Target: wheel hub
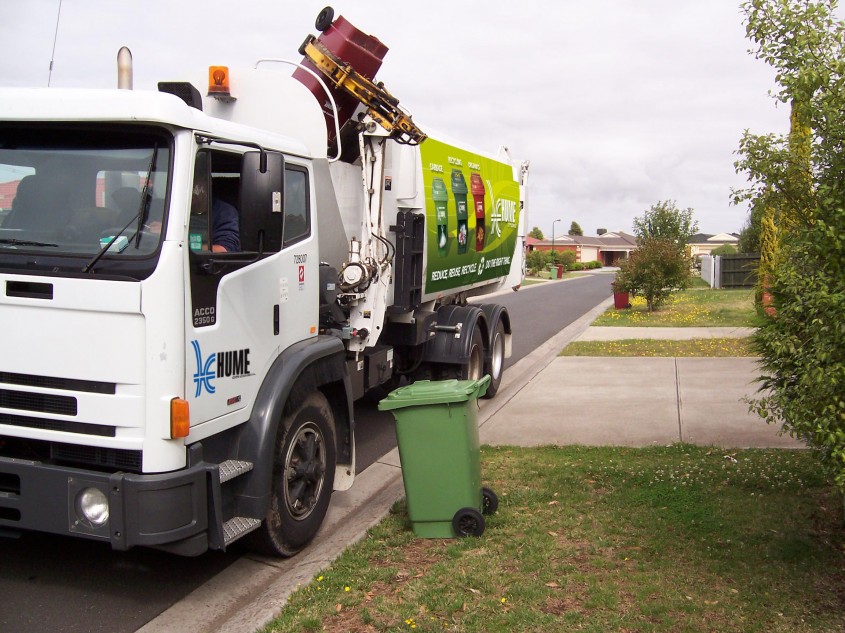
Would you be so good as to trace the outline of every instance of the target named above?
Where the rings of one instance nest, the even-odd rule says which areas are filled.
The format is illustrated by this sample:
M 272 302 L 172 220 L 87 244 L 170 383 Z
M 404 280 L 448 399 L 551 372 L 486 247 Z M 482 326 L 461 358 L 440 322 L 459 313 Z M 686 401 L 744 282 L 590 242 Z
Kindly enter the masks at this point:
M 326 454 L 322 435 L 316 425 L 309 423 L 299 429 L 287 452 L 285 463 L 285 502 L 292 516 L 297 519 L 305 519 L 314 508 L 320 496 L 326 470 Z

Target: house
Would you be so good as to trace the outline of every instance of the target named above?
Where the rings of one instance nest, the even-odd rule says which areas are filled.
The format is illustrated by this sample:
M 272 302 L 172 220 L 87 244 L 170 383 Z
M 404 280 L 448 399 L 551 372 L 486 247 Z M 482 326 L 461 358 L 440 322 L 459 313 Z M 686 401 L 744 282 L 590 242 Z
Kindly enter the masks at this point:
M 619 260 L 627 258 L 630 252 L 636 249 L 636 237 L 620 231 L 615 232 L 606 232 L 597 236 L 583 236 L 563 235 L 552 240 L 537 240 L 533 238 L 525 238 L 529 250 L 564 252 L 569 251 L 574 253 L 576 262 L 600 261 L 604 267 L 618 265 Z
M 699 233 L 691 237 L 688 246 L 689 250 L 692 257 L 703 255 L 708 255 L 716 248 L 723 245 L 731 245 L 737 248 L 739 240 L 739 235 L 735 233 L 721 233 L 714 235 Z

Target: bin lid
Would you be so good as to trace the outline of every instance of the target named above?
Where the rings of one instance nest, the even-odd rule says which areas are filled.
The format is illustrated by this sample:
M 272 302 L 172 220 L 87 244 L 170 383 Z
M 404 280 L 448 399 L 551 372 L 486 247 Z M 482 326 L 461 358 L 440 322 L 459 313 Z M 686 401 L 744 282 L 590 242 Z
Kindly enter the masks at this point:
M 453 379 L 438 381 L 422 380 L 397 389 L 388 394 L 388 396 L 380 401 L 378 406 L 379 410 L 384 411 L 412 406 L 466 402 L 471 398 L 477 398 L 485 394 L 491 380 L 488 374 L 477 380 L 457 380 Z

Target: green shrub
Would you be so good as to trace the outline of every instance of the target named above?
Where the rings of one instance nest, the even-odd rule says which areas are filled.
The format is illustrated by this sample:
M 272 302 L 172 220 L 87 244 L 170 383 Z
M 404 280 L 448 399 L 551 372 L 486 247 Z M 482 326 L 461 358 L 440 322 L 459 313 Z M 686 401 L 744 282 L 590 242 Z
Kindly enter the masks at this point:
M 548 253 L 543 251 L 533 250 L 528 252 L 526 258 L 526 264 L 529 272 L 535 275 L 541 270 L 545 269 L 549 260 Z
M 783 250 L 783 255 L 776 269 L 772 290 L 775 312 L 766 325 L 758 330 L 756 340 L 763 370 L 761 381 L 765 395 L 754 403 L 755 410 L 770 423 L 779 424 L 792 436 L 803 440 L 816 449 L 838 485 L 845 490 L 845 395 L 842 388 L 845 382 L 845 282 L 845 191 L 838 185 L 839 191 L 830 193 L 831 207 L 818 209 L 818 220 Z
M 645 298 L 648 305 L 648 310 L 652 312 L 661 306 L 674 290 L 687 288 L 691 280 L 691 261 L 685 250 L 680 250 L 676 242 L 659 238 L 648 238 L 641 241 L 639 246 L 621 265 L 614 284 L 615 291 L 626 291 L 633 292 Z
M 570 251 L 558 251 L 554 254 L 558 255 L 556 263 L 566 266 L 575 262 L 576 256 L 574 252 Z
M 737 253 L 737 249 L 732 245 L 728 244 L 724 244 L 712 250 L 711 255 L 716 256 L 728 255 L 732 255 Z
M 762 394 L 752 405 L 769 423 L 782 424 L 785 431 L 814 447 L 839 487 L 845 490 L 845 295 L 845 154 L 842 141 L 845 128 L 845 63 L 845 24 L 837 18 L 835 2 L 799 3 L 755 0 L 744 4 L 748 35 L 757 49 L 753 52 L 776 70 L 777 91 L 772 91 L 780 102 L 792 104 L 790 136 L 745 134 L 740 145 L 738 168 L 747 173 L 750 188 L 741 195 L 761 214 L 760 246 L 767 263 L 760 278 L 775 300 L 756 336 L 762 371 Z

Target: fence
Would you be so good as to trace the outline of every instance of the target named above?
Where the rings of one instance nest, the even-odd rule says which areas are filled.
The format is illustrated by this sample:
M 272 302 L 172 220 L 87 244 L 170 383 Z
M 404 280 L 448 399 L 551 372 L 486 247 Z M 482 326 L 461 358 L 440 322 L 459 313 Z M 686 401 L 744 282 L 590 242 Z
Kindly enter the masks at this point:
M 759 266 L 760 256 L 755 254 L 741 254 L 717 256 L 706 255 L 701 257 L 701 276 L 713 288 L 754 288 L 757 284 L 757 270 Z

